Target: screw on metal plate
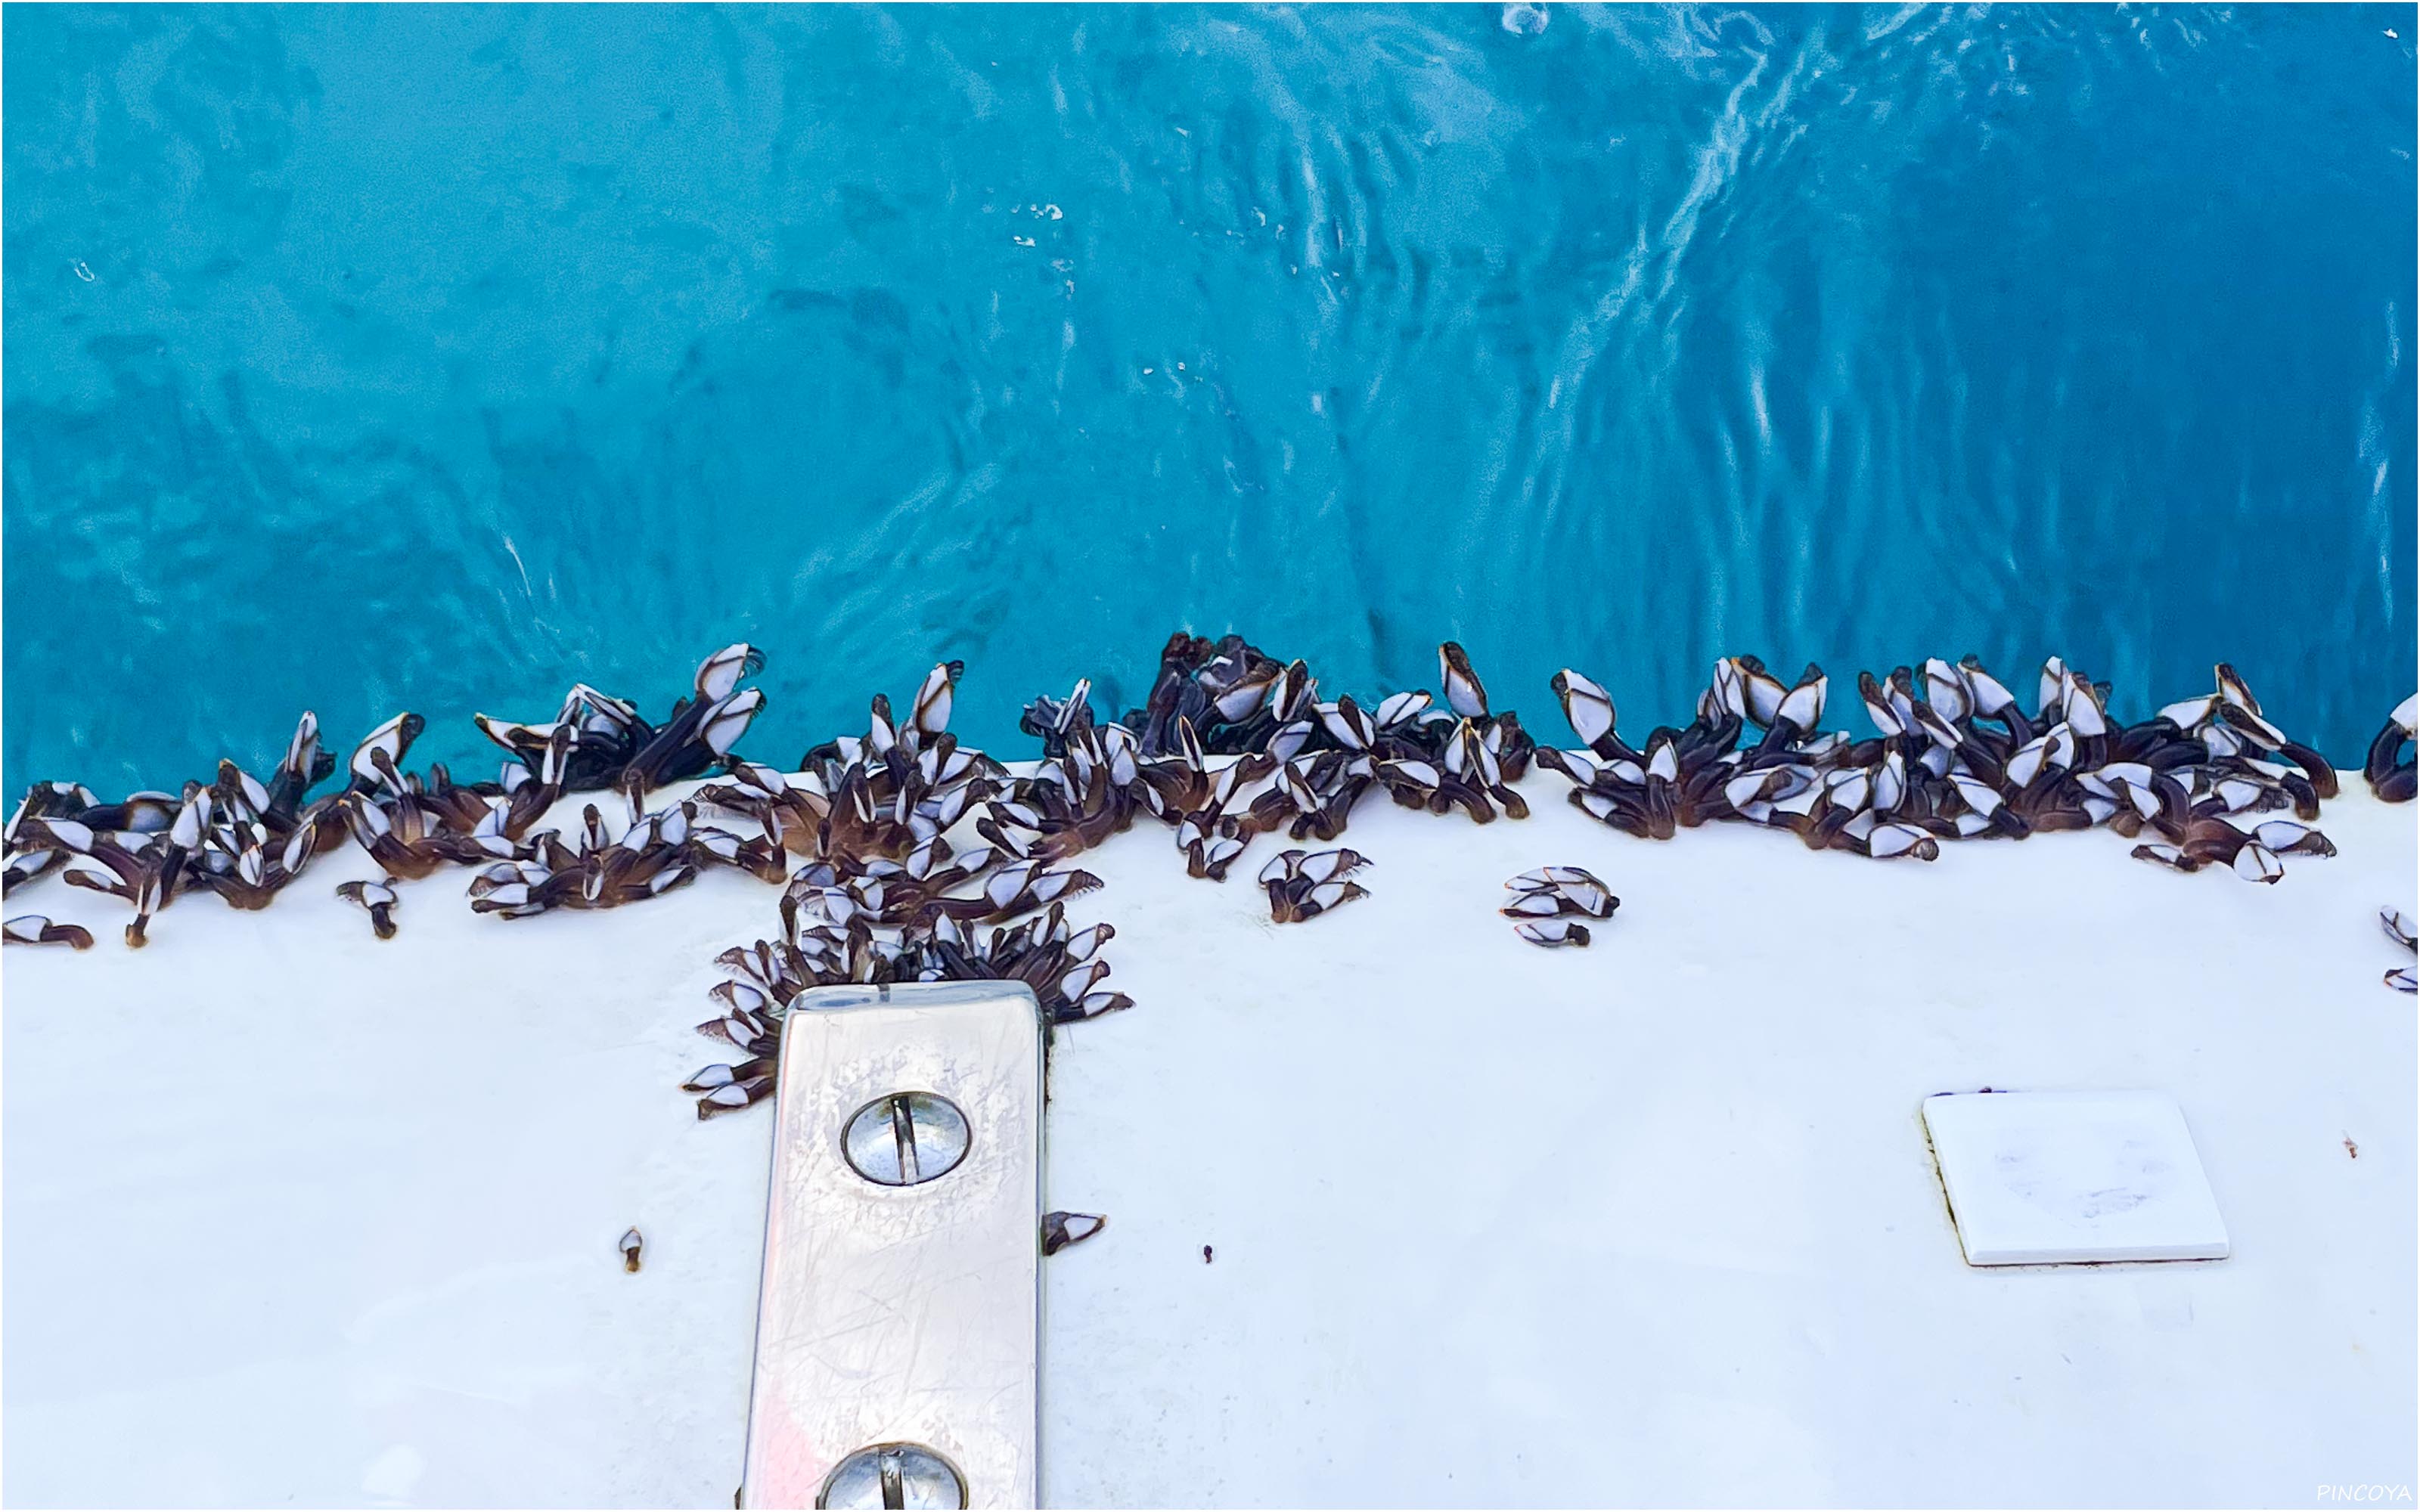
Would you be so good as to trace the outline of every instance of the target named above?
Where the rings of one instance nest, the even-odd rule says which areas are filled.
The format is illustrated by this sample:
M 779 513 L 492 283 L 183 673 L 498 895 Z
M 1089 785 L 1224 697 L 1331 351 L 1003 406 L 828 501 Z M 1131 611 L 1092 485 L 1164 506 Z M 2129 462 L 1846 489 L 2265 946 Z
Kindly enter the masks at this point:
M 914 1443 L 888 1443 L 870 1446 L 847 1456 L 834 1468 L 816 1502 L 818 1508 L 965 1508 L 968 1504 L 963 1481 L 954 1467 L 934 1451 Z
M 930 1092 L 892 1093 L 863 1106 L 850 1119 L 844 1134 L 845 1154 L 853 1170 L 870 1181 L 892 1186 L 916 1185 L 945 1175 L 965 1158 L 970 1144 L 970 1128 L 962 1112 L 951 1101 Z

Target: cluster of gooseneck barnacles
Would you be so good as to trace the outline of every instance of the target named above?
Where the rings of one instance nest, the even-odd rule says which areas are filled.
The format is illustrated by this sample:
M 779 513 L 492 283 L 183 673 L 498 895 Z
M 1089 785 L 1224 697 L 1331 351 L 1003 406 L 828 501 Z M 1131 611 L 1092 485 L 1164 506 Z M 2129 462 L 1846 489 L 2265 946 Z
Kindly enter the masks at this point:
M 1580 919 L 1608 920 L 1621 903 L 1601 879 L 1583 868 L 1559 865 L 1538 868 L 1507 880 L 1505 887 L 1511 898 L 1498 911 L 1513 920 L 1516 936 L 1543 948 L 1588 948 L 1593 933 Z
M 10 817 L 5 834 L 7 866 L 0 890 L 9 892 L 55 870 L 70 886 L 109 893 L 132 905 L 136 915 L 124 931 L 129 946 L 142 947 L 152 917 L 184 893 L 213 890 L 234 907 L 262 907 L 313 859 L 345 840 L 337 793 L 305 804 L 304 793 L 334 771 L 334 758 L 319 748 L 316 718 L 305 713 L 279 765 L 266 785 L 225 760 L 212 784 L 188 781 L 180 795 L 142 791 L 107 804 L 80 783 L 37 782 Z M 31 917 L 8 922 L 7 936 L 11 943 L 65 943 L 83 949 L 92 944 L 89 932 Z
M 2133 855 L 2183 872 L 2223 864 L 2251 881 L 2275 882 L 2285 855 L 2333 856 L 2334 846 L 2311 825 L 2338 783 L 2328 762 L 2275 727 L 2232 667 L 2219 664 L 2214 692 L 2166 706 L 2149 719 L 2124 726 L 2106 714 L 2108 688 L 2052 658 L 2041 667 L 2029 706 L 1971 656 L 1957 664 L 1931 658 L 1918 674 L 1902 666 L 1882 679 L 1861 672 L 1857 690 L 1878 734 L 1864 741 L 1821 728 L 1829 679 L 1815 666 L 1786 687 L 1752 656 L 1722 660 L 1687 727 L 1656 729 L 1639 750 L 1619 736 L 1612 699 L 1578 671 L 1562 671 L 1553 683 L 1585 752 L 1541 751 L 1539 760 L 1573 781 L 1572 801 L 1593 817 L 1634 835 L 1659 839 L 1714 820 L 1790 828 L 1810 847 L 1932 861 L 1943 840 L 2007 838 L 2105 825 L 2127 838 L 2148 837 Z
M 1016 778 L 980 751 L 962 747 L 946 729 L 961 663 L 934 668 L 905 723 L 894 722 L 887 698 L 876 696 L 867 734 L 843 737 L 809 751 L 801 765 L 815 785 L 813 798 L 760 768 L 744 783 L 700 789 L 703 801 L 778 817 L 802 862 L 785 880 L 780 937 L 732 949 L 716 959 L 731 975 L 712 990 L 720 1011 L 699 1031 L 733 1043 L 747 1058 L 709 1065 L 689 1079 L 702 1119 L 753 1103 L 773 1088 L 780 1024 L 800 994 L 820 986 L 952 980 L 1013 980 L 1030 986 L 1054 1025 L 1131 1007 L 1128 997 L 1100 986 L 1109 968 L 1095 954 L 1114 932 L 1105 922 L 1078 929 L 1066 918 L 1065 901 L 1101 886 L 1091 873 L 1056 864 L 1083 846 L 1068 838 L 1088 827 L 1110 763 L 1089 733 L 1029 778 Z M 985 843 L 961 846 L 949 836 L 969 820 Z
M 1714 819 L 1790 828 L 1812 847 L 1932 860 L 1940 841 L 2105 825 L 2143 841 L 2135 855 L 2186 872 L 2218 864 L 2273 882 L 2285 855 L 2329 855 L 2330 842 L 2308 825 L 2337 783 L 2328 764 L 2270 723 L 2243 681 L 2222 664 L 2215 689 L 2129 727 L 2106 715 L 2108 688 L 2049 660 L 2028 707 L 1971 657 L 1857 680 L 1875 737 L 1822 730 L 1829 680 L 1815 667 L 1786 687 L 1753 656 L 1720 661 L 1690 723 L 1627 743 L 1603 687 L 1569 670 L 1552 683 L 1583 749 L 1538 749 L 1512 712 L 1497 713 L 1459 645 L 1440 646 L 1442 691 L 1322 700 L 1312 673 L 1231 635 L 1216 641 L 1180 632 L 1166 643 L 1145 705 L 1103 723 L 1081 683 L 1068 699 L 1036 698 L 1020 723 L 1045 748 L 1037 771 L 1018 777 L 946 732 L 959 663 L 936 668 L 904 725 L 877 697 L 867 733 L 816 747 L 795 778 L 734 754 L 765 695 L 738 686 L 763 660 L 745 643 L 716 653 L 659 726 L 625 701 L 576 684 L 550 721 L 475 720 L 510 757 L 496 782 L 455 782 L 441 764 L 418 775 L 400 764 L 424 721 L 399 714 L 356 746 L 334 790 L 309 795 L 338 770 L 308 713 L 266 782 L 224 761 L 214 781 L 104 803 L 78 784 L 37 783 L 8 824 L 6 890 L 50 872 L 133 906 L 127 942 L 141 945 L 152 915 L 197 888 L 242 908 L 262 908 L 318 856 L 351 839 L 387 873 L 337 889 L 392 935 L 402 881 L 468 865 L 473 909 L 504 917 L 644 902 L 720 864 L 783 885 L 782 941 L 759 944 L 753 985 L 773 1019 L 804 986 L 952 978 L 1026 980 L 1061 1023 L 1125 1006 L 1090 955 L 1106 933 L 1074 929 L 1053 905 L 1097 884 L 1085 872 L 1056 869 L 1146 815 L 1170 828 L 1190 875 L 1220 881 L 1256 836 L 1282 828 L 1295 842 L 1335 842 L 1364 795 L 1482 823 L 1528 812 L 1516 785 L 1533 759 L 1568 778 L 1574 804 L 1615 828 L 1654 839 Z M 1300 921 L 1363 894 L 1329 870 L 1352 853 L 1292 851 L 1263 874 L 1275 919 Z M 2412 796 L 2413 701 L 2405 701 L 2370 748 L 2365 776 L 2382 800 Z M 8 942 L 90 945 L 88 932 L 29 915 L 6 921 Z M 587 804 L 570 832 L 535 827 L 566 794 L 618 795 L 620 805 Z M 710 775 L 687 799 L 650 810 L 657 788 Z
M 1456 642 L 1439 647 L 1445 707 L 1427 689 L 1395 693 L 1367 711 L 1348 694 L 1326 702 L 1304 662 L 1282 663 L 1232 634 L 1215 642 L 1179 631 L 1167 642 L 1147 704 L 1109 726 L 1095 726 L 1083 682 L 1066 701 L 1040 699 L 1029 705 L 1021 728 L 1040 736 L 1050 754 L 1085 731 L 1136 769 L 1133 795 L 1150 814 L 1171 827 L 1191 875 L 1218 880 L 1255 836 L 1284 826 L 1293 840 L 1332 841 L 1344 830 L 1353 805 L 1375 787 L 1399 804 L 1442 814 L 1459 808 L 1479 824 L 1495 820 L 1498 807 L 1515 818 L 1527 817 L 1527 804 L 1512 785 L 1525 776 L 1536 747 L 1513 713 L 1492 714 L 1484 688 Z M 1214 768 L 1210 757 L 1237 758 Z
M 1403 805 L 1493 821 L 1498 805 L 1518 817 L 1528 810 L 1513 788 L 1534 749 L 1514 714 L 1496 715 L 1459 645 L 1440 648 L 1448 709 L 1424 691 L 1394 695 L 1367 714 L 1348 696 L 1324 702 L 1305 664 L 1281 662 L 1232 635 L 1216 642 L 1179 632 L 1167 644 L 1146 706 L 1103 723 L 1081 682 L 1067 699 L 1037 698 L 1024 710 L 1020 727 L 1043 741 L 1044 757 L 1031 775 L 1016 775 L 946 733 L 959 663 L 936 668 L 903 724 L 877 696 L 866 734 L 827 742 L 802 759 L 821 816 L 783 896 L 783 935 L 724 952 L 716 1016 L 699 1028 L 745 1051 L 745 1059 L 710 1065 L 690 1079 L 702 1118 L 747 1105 L 773 1089 L 778 1026 L 801 993 L 820 986 L 985 980 L 1027 983 L 1055 1026 L 1128 1008 L 1129 998 L 1102 985 L 1109 967 L 1095 955 L 1113 932 L 1104 923 L 1079 929 L 1065 915 L 1064 901 L 1101 884 L 1067 863 L 1145 817 L 1171 828 L 1190 876 L 1219 882 L 1255 836 L 1283 827 L 1296 840 L 1336 838 L 1359 797 L 1378 787 Z M 1351 852 L 1287 852 L 1263 878 L 1276 920 L 1298 922 L 1365 894 L 1342 875 L 1364 863 Z M 745 794 L 707 787 L 697 797 L 717 806 L 796 802 L 768 772 Z M 803 810 L 788 832 L 806 833 Z
M 450 864 L 474 867 L 473 907 L 515 918 L 558 906 L 599 908 L 658 896 L 717 863 L 780 874 L 777 843 L 701 824 L 693 802 L 648 812 L 651 791 L 729 763 L 733 745 L 764 702 L 762 691 L 736 687 L 762 659 L 751 647 L 737 644 L 708 658 L 662 727 L 648 724 L 629 703 L 577 684 L 555 720 L 534 726 L 476 717 L 476 723 L 510 755 L 497 781 L 456 782 L 442 763 L 415 774 L 400 764 L 426 722 L 411 712 L 388 719 L 353 748 L 339 786 L 313 798 L 310 791 L 338 772 L 334 757 L 321 748 L 318 718 L 307 711 L 268 781 L 224 759 L 211 784 L 188 781 L 179 794 L 146 791 L 105 804 L 81 784 L 38 782 L 7 824 L 5 891 L 58 869 L 67 884 L 115 895 L 134 908 L 125 941 L 144 946 L 152 917 L 187 893 L 209 890 L 238 909 L 265 908 L 318 857 L 351 840 L 386 872 L 384 880 L 348 882 L 335 891 L 366 910 L 380 937 L 395 933 L 398 881 L 421 879 Z M 593 803 L 573 838 L 532 827 L 566 792 L 609 789 L 621 796 L 629 819 L 616 833 Z M 90 945 L 89 932 L 27 916 L 7 927 L 9 942 Z
M 1786 687 L 1753 656 L 1722 660 L 1689 725 L 1657 730 L 1637 749 L 1619 735 L 1610 696 L 1575 671 L 1552 684 L 1584 750 L 1538 749 L 1512 712 L 1497 713 L 1459 644 L 1439 647 L 1443 703 L 1427 689 L 1394 693 L 1366 710 L 1348 694 L 1326 702 L 1305 662 L 1280 660 L 1232 634 L 1215 641 L 1179 631 L 1166 644 L 1145 704 L 1106 723 L 1094 711 L 1089 682 L 1026 706 L 1020 727 L 1044 744 L 1044 761 L 1025 777 L 955 744 L 944 729 L 957 665 L 936 669 L 904 726 L 877 698 L 867 734 L 820 746 L 802 764 L 819 799 L 790 793 L 768 772 L 723 802 L 797 807 L 788 832 L 801 835 L 822 802 L 821 827 L 783 896 L 783 937 L 726 953 L 721 1014 L 702 1027 L 750 1053 L 694 1077 L 702 1117 L 752 1101 L 772 1088 L 770 1052 L 781 1014 L 809 987 L 984 978 L 1029 982 L 1056 1024 L 1126 1007 L 1094 956 L 1108 929 L 1075 930 L 1060 900 L 1099 885 L 1089 872 L 1059 869 L 1145 816 L 1169 827 L 1190 876 L 1221 882 L 1256 837 L 1282 829 L 1295 841 L 1334 842 L 1373 789 L 1404 806 L 1486 821 L 1528 812 L 1516 784 L 1533 759 L 1567 777 L 1574 804 L 1612 826 L 1650 839 L 1717 819 L 1792 829 L 1812 848 L 1933 860 L 1942 841 L 2103 825 L 2146 841 L 2135 854 L 2186 870 L 2220 862 L 2258 880 L 2275 880 L 2283 855 L 2333 853 L 2310 823 L 2337 780 L 2326 762 L 2273 727 L 2232 668 L 2219 668 L 2215 691 L 2125 727 L 2106 716 L 2107 690 L 2053 658 L 2042 668 L 2030 710 L 1973 658 L 1858 679 L 1877 736 L 1863 740 L 1822 729 L 1829 680 L 1815 667 Z M 1346 875 L 1366 863 L 1356 852 L 1295 848 L 1261 869 L 1275 922 L 1300 922 L 1368 895 Z M 1557 873 L 1515 889 L 1516 930 L 1532 944 L 1580 945 L 1615 902 L 1595 878 Z
M 1349 879 L 1351 873 L 1371 863 L 1353 850 L 1340 848 L 1312 853 L 1298 848 L 1284 851 L 1264 866 L 1257 878 L 1268 897 L 1272 923 L 1302 922 L 1370 895 L 1367 890 Z

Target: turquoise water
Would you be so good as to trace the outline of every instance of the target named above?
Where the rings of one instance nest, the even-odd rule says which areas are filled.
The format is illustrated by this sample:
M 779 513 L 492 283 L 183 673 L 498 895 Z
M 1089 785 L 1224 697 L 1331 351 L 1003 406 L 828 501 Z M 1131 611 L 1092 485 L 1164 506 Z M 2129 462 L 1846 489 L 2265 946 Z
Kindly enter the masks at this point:
M 489 762 L 467 715 L 546 716 L 574 678 L 666 706 L 706 651 L 742 636 L 767 648 L 770 706 L 745 748 L 786 762 L 945 656 L 968 658 L 960 727 L 1012 750 L 1016 706 L 1091 673 L 1116 708 L 1139 700 L 1170 629 L 1240 630 L 1344 690 L 1435 684 L 1434 644 L 1451 635 L 1543 734 L 1559 731 L 1545 680 L 1566 661 L 1591 671 L 1639 723 L 1682 716 L 1717 653 L 1853 671 L 1971 649 L 2006 671 L 2055 652 L 2116 685 L 2121 714 L 2208 688 L 2211 661 L 2233 658 L 2286 725 L 2347 763 L 2414 683 L 2413 8 L 1871 9 L 247 8 L 13 7 L 5 12 L 5 779 L 170 785 L 226 752 L 265 767 L 307 704 L 343 743 L 402 706 L 431 718 L 419 755 Z

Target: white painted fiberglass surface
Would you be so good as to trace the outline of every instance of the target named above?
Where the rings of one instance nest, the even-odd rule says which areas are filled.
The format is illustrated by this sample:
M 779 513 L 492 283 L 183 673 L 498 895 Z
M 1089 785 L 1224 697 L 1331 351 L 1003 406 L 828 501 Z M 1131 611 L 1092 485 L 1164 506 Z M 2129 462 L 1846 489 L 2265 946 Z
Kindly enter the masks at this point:
M 2326 807 L 2336 859 L 2292 858 L 2275 887 L 2145 867 L 2106 833 L 1947 846 L 1939 863 L 1873 863 L 1728 825 L 1640 843 L 1589 822 L 1533 777 L 1533 819 L 1479 826 L 1366 803 L 1349 832 L 1373 896 L 1306 925 L 1272 926 L 1250 877 L 1276 844 L 1259 841 L 1224 887 L 1187 879 L 1164 830 L 1140 827 L 1082 860 L 1109 884 L 1072 911 L 1118 926 L 1107 954 L 1136 1010 L 1060 1033 L 1050 1072 L 1048 1203 L 1109 1214 L 1107 1231 L 1045 1263 L 1043 1495 L 1052 1504 L 2307 1503 L 2320 1484 L 2414 1484 L 2414 1006 L 2379 980 L 2405 957 L 2378 930 L 2379 905 L 2413 906 L 2415 816 L 2351 793 Z M 771 1125 L 768 1106 L 699 1124 L 677 1082 L 719 1053 L 697 1033 L 717 951 L 776 928 L 773 887 L 727 872 L 643 907 L 506 922 L 470 915 L 456 873 L 408 886 L 392 943 L 330 889 L 368 864 L 349 848 L 260 915 L 184 899 L 130 953 L 116 903 L 41 882 L 10 905 L 95 926 L 95 950 L 9 949 L 5 963 L 5 1498 L 10 1504 L 728 1504 L 739 1470 Z M 1924 1138 L 1922 1098 L 1978 1088 L 2166 1090 L 2187 1117 L 2235 1251 L 2216 1262 L 1978 1270 L 1963 1263 Z M 1495 912 L 1503 878 L 1544 862 L 1590 866 L 1624 900 L 1589 950 L 1531 949 Z M 614 1242 L 633 1223 L 646 1237 L 644 1271 L 627 1275 Z

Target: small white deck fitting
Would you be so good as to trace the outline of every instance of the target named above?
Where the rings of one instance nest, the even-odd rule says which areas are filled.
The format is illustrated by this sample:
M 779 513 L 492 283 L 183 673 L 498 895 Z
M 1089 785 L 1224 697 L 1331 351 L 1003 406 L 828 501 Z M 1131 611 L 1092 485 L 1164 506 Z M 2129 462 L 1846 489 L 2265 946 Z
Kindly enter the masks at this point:
M 783 1027 L 770 1196 L 741 1500 L 749 1507 L 1033 1507 L 1037 1493 L 1043 1062 L 1039 1006 L 1021 984 L 956 983 L 817 989 L 799 998 Z
M 2228 1238 L 2181 1112 L 2171 1096 L 2154 1091 L 1939 1094 L 1925 1101 L 1922 1112 L 1967 1261 L 1974 1266 L 2225 1258 L 2229 1253 Z

